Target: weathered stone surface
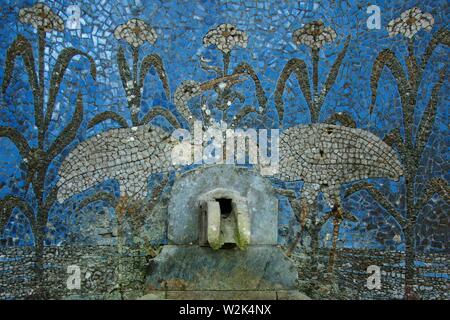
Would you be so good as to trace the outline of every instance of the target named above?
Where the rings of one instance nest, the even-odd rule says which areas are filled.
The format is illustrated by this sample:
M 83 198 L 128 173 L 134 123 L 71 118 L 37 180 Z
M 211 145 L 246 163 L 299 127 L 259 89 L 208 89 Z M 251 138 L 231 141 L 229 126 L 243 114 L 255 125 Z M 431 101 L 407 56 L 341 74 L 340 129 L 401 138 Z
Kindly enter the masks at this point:
M 137 300 L 159 300 L 166 299 L 166 293 L 162 291 L 152 291 L 143 296 L 136 299 Z
M 172 194 L 168 209 L 169 218 L 168 225 L 168 239 L 171 244 L 190 244 L 198 242 L 198 219 L 200 210 L 197 201 L 198 197 L 204 193 L 217 188 L 227 188 L 239 192 L 242 197 L 246 197 L 249 211 L 251 231 L 250 244 L 277 244 L 278 201 L 269 182 L 255 172 L 245 168 L 239 168 L 229 165 L 214 165 L 187 172 L 177 179 L 172 189 Z
M 167 299 L 178 300 L 277 300 L 277 291 L 167 291 Z
M 140 230 L 140 238 L 144 240 L 144 241 L 158 243 L 163 242 L 166 236 L 167 229 L 167 207 L 169 199 L 169 194 L 164 193 L 161 197 L 160 201 L 158 201 L 152 211 L 146 216 L 145 221 L 142 226 Z
M 243 290 L 281 290 L 294 289 L 297 284 L 297 270 L 290 260 L 286 257 L 278 247 L 272 246 L 250 246 L 244 251 L 237 249 L 223 249 L 216 251 L 208 247 L 186 246 L 177 246 L 169 245 L 164 247 L 159 256 L 152 260 L 148 268 L 148 274 L 146 284 L 148 290 Z
M 150 291 L 145 295 L 136 300 L 166 300 L 164 299 L 173 300 L 310 300 L 312 299 L 300 291 L 294 290 L 287 290 L 273 291 L 269 290 L 265 291 L 251 291 L 243 290 L 239 291 L 235 290 L 225 291 L 181 291 L 176 290 L 172 291 Z
M 134 299 L 145 294 L 140 290 L 145 279 L 143 272 L 146 260 L 145 256 L 130 248 L 123 248 L 122 252 L 118 252 L 117 246 L 45 246 L 43 256 L 46 266 L 43 276 L 43 281 L 49 290 L 48 299 L 68 299 L 72 300 L 89 299 Z M 9 274 L 0 280 L 0 299 L 27 299 L 36 298 L 37 283 L 36 274 L 33 269 L 36 259 L 36 253 L 33 247 L 0 248 L 0 274 Z M 68 271 L 68 266 L 75 266 L 80 267 L 80 289 L 72 289 L 67 286 L 68 277 L 74 272 Z M 24 279 L 24 274 L 31 275 Z M 118 284 L 122 285 L 121 289 Z
M 310 300 L 312 299 L 300 291 L 294 290 L 287 290 L 285 291 L 277 291 L 277 300 Z

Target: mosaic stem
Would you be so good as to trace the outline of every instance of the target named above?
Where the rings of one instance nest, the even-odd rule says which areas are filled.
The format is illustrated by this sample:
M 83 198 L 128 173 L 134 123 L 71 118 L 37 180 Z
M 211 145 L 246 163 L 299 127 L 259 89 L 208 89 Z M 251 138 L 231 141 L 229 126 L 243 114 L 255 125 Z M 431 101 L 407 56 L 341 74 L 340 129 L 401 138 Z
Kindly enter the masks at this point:
M 36 112 L 37 117 L 36 121 L 36 125 L 38 129 L 38 144 L 40 149 L 44 149 L 44 140 L 45 134 L 43 130 L 42 122 L 43 118 L 43 110 L 45 86 L 44 79 L 45 65 L 44 67 L 45 45 L 45 40 L 46 34 L 44 30 L 40 28 L 38 31 L 38 64 L 39 98 L 38 96 L 39 105 L 34 107 L 38 109 Z
M 313 102 L 311 108 L 312 108 L 311 113 L 311 122 L 315 124 L 318 120 L 318 112 L 317 108 L 318 108 L 317 104 L 318 100 L 318 89 L 319 67 L 319 49 L 312 49 L 313 72 Z
M 230 52 L 226 52 L 228 53 L 223 53 L 223 76 L 225 76 L 229 73 L 228 72 L 230 61 L 230 56 L 231 56 Z

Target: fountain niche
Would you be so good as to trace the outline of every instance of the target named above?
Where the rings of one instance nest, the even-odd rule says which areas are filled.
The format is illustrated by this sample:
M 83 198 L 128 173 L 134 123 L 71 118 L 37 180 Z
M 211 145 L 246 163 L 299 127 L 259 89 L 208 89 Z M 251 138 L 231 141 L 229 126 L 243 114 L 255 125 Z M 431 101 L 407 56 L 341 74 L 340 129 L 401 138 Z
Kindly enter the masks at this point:
M 303 295 L 296 291 L 298 276 L 295 266 L 277 245 L 278 201 L 268 180 L 253 171 L 229 165 L 215 165 L 186 172 L 178 177 L 173 187 L 168 209 L 168 234 L 169 244 L 164 247 L 159 255 L 151 261 L 148 267 L 146 281 L 147 293 L 156 293 L 170 299 L 201 299 L 254 298 L 275 299 L 285 297 L 301 299 Z

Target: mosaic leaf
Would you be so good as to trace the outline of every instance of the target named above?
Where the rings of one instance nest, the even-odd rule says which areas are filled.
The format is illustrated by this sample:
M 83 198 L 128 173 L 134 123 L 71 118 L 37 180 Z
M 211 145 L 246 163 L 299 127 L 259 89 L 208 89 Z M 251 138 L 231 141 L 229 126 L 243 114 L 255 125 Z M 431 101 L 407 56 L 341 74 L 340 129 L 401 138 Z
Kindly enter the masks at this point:
M 286 83 L 293 72 L 296 75 L 298 83 L 308 105 L 311 112 L 313 107 L 313 103 L 311 97 L 311 93 L 310 82 L 306 65 L 304 61 L 296 58 L 292 58 L 294 59 L 289 60 L 283 69 L 278 79 L 275 91 L 274 97 L 279 119 L 280 126 L 284 125 L 283 124 L 284 112 L 284 103 L 282 98 L 285 88 Z
M 127 123 L 126 119 L 114 112 L 110 111 L 105 111 L 94 116 L 89 122 L 87 126 L 88 130 L 89 129 L 102 122 L 106 120 L 111 120 L 116 122 L 123 128 L 128 127 L 128 123 Z
M 18 208 L 27 218 L 31 227 L 32 227 L 33 233 L 36 231 L 34 211 L 26 201 L 15 196 L 10 195 L 0 200 L 0 230 L 2 230 L 7 222 L 14 208 Z
M 336 80 L 343 60 L 346 54 L 350 41 L 351 37 L 349 36 L 348 36 L 343 48 L 336 59 L 328 75 L 325 83 L 319 96 L 317 107 L 320 111 L 320 109 L 325 99 Z
M 9 127 L 0 127 L 0 137 L 4 137 L 9 139 L 15 144 L 23 158 L 27 158 L 29 156 L 30 152 L 30 148 L 27 140 L 17 129 Z
M 162 60 L 157 54 L 152 54 L 145 57 L 142 61 L 139 80 L 139 85 L 140 91 L 143 87 L 145 78 L 151 67 L 155 68 L 162 83 L 164 88 L 166 96 L 169 100 L 171 96 L 170 94 L 170 90 L 168 82 L 167 74 L 166 74 Z
M 358 182 L 350 187 L 350 188 L 346 190 L 345 197 L 349 196 L 360 191 L 365 190 L 372 197 L 393 217 L 403 226 L 406 222 L 406 220 L 397 210 L 391 203 L 379 190 L 375 188 L 375 186 L 367 182 Z
M 93 79 L 96 80 L 96 66 L 95 62 L 92 57 L 85 53 L 77 49 L 73 48 L 65 48 L 59 55 L 57 60 L 54 66 L 50 82 L 49 94 L 46 113 L 45 118 L 45 127 L 44 131 L 46 131 L 50 123 L 56 101 L 56 97 L 59 92 L 60 86 L 64 77 L 66 71 L 73 57 L 79 55 L 85 57 L 89 60 L 90 66 L 90 73 Z
M 158 116 L 162 116 L 163 117 L 176 129 L 181 128 L 180 124 L 176 118 L 170 110 L 160 107 L 153 107 L 142 119 L 140 123 L 141 124 L 145 124 L 149 122 L 154 118 Z
M 387 67 L 389 69 L 396 80 L 398 90 L 400 95 L 405 117 L 409 112 L 405 112 L 408 105 L 409 104 L 408 93 L 410 91 L 410 87 L 401 65 L 399 61 L 393 52 L 389 49 L 385 49 L 378 55 L 374 63 L 373 62 L 372 72 L 370 80 L 370 84 L 372 91 L 372 99 L 370 109 L 370 113 L 372 113 L 377 97 L 378 83 L 380 79 L 384 67 Z M 404 122 L 407 122 L 406 118 Z
M 245 73 L 251 77 L 254 83 L 256 91 L 256 95 L 259 103 L 260 111 L 266 107 L 267 99 L 265 95 L 264 89 L 263 89 L 260 81 L 257 75 L 253 69 L 250 65 L 244 62 L 242 62 L 234 69 L 233 74 Z
M 16 58 L 21 55 L 28 75 L 30 85 L 35 97 L 38 97 L 39 86 L 37 77 L 35 69 L 35 64 L 33 54 L 33 50 L 30 42 L 26 38 L 19 34 L 16 39 L 7 50 L 3 84 L 1 85 L 4 93 L 8 87 L 10 83 Z
M 421 120 L 419 126 L 417 133 L 416 142 L 416 146 L 418 150 L 417 154 L 420 156 L 422 153 L 425 147 L 432 130 L 435 121 L 436 111 L 437 106 L 439 98 L 439 93 L 442 86 L 443 85 L 446 72 L 445 70 L 441 70 L 440 74 L 440 78 L 433 88 L 432 91 L 430 100 L 425 110 Z
M 75 137 L 83 119 L 83 103 L 82 94 L 78 93 L 75 111 L 74 112 L 72 118 L 70 122 L 63 130 L 60 134 L 54 141 L 49 148 L 47 154 L 47 159 L 52 159 L 58 155 Z

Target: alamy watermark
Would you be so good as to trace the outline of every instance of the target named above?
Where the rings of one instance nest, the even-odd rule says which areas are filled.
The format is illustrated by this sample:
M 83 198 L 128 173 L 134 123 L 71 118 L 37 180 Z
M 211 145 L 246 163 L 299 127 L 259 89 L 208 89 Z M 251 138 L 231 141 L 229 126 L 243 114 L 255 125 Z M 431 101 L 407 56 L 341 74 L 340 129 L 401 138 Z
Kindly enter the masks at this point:
M 366 285 L 369 290 L 375 290 L 373 289 L 380 290 L 381 288 L 381 269 L 379 266 L 375 265 L 371 265 L 367 267 L 367 273 L 371 275 L 367 278 L 367 282 Z
M 246 164 L 257 165 L 262 175 L 273 175 L 278 173 L 279 165 L 279 129 L 231 129 L 223 122 L 214 124 L 206 129 L 200 120 L 194 123 L 193 133 L 184 129 L 177 129 L 172 134 L 172 138 L 178 142 L 173 148 L 171 154 L 172 164 L 176 166 L 180 165 L 205 164 L 233 164 L 242 165 Z
M 81 287 L 81 270 L 79 266 L 77 265 L 69 265 L 67 268 L 67 274 L 69 274 L 69 275 L 66 282 L 66 286 L 68 290 L 73 290 L 82 288 Z
M 66 28 L 72 30 L 77 30 L 81 29 L 81 24 L 80 20 L 81 16 L 81 10 L 79 6 L 77 5 L 71 5 L 67 7 L 66 12 L 68 16 L 66 23 Z
M 379 6 L 375 5 L 371 5 L 366 9 L 367 14 L 370 14 L 366 22 L 368 30 L 378 29 L 377 30 L 381 29 L 381 10 Z

